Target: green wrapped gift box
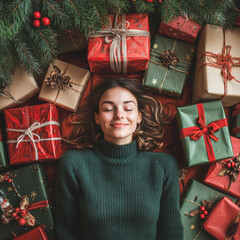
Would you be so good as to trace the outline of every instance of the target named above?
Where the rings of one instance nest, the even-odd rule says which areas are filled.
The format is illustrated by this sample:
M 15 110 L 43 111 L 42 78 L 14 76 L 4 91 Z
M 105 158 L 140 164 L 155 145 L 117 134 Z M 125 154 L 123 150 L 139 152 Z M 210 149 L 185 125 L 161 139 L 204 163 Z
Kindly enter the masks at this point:
M 7 167 L 7 160 L 6 151 L 6 147 L 3 141 L 1 130 L 1 127 L 0 129 L 0 170 L 1 170 Z
M 50 239 L 54 239 L 53 218 L 52 211 L 52 207 L 50 203 L 48 186 L 45 174 L 43 169 L 41 165 L 37 164 L 33 164 L 0 174 L 0 197 L 1 207 L 0 209 L 2 222 L 5 215 L 6 217 L 7 205 L 2 204 L 5 202 L 9 202 L 14 209 L 18 208 L 20 207 L 21 197 L 27 195 L 29 199 L 29 205 L 26 209 L 36 220 L 35 226 L 20 226 L 17 219 L 11 219 L 8 224 L 1 222 L 0 224 L 1 240 L 8 240 L 13 238 L 13 234 L 19 235 L 23 234 L 28 231 L 32 230 L 33 228 L 42 224 L 46 226 L 45 231 Z M 12 179 L 12 182 L 11 182 L 7 179 Z M 28 211 L 27 209 L 31 209 Z
M 193 181 L 190 184 L 189 189 L 182 199 L 182 203 L 180 211 L 182 221 L 184 228 L 184 240 L 214 240 L 215 238 L 213 237 L 202 228 L 202 221 L 205 221 L 201 219 L 200 218 L 198 213 L 196 216 L 189 216 L 189 213 L 194 210 L 199 209 L 202 204 L 201 200 L 202 201 L 204 200 L 211 201 L 209 200 L 214 201 L 214 205 L 221 197 L 226 196 L 232 200 L 232 201 L 236 202 L 236 199 L 214 189 L 199 182 L 195 180 L 191 180 Z
M 196 47 L 192 44 L 187 43 L 174 39 L 159 35 L 156 35 L 152 43 L 150 59 L 148 68 L 145 73 L 143 83 L 148 86 L 158 89 L 159 92 L 170 96 L 180 97 L 182 93 L 183 89 L 189 70 L 194 53 Z M 179 61 L 177 65 L 175 65 L 168 67 L 162 65 L 163 57 L 163 52 L 165 61 L 170 62 L 172 57 L 170 53 L 164 54 L 168 49 L 175 53 Z
M 229 132 L 228 125 L 223 107 L 221 101 L 217 99 L 217 101 L 206 102 L 188 106 L 180 107 L 177 110 L 177 116 L 178 124 L 180 132 L 180 136 L 182 143 L 185 157 L 186 165 L 189 166 L 199 165 L 214 162 L 217 160 L 225 159 L 233 157 L 233 153 L 231 141 Z

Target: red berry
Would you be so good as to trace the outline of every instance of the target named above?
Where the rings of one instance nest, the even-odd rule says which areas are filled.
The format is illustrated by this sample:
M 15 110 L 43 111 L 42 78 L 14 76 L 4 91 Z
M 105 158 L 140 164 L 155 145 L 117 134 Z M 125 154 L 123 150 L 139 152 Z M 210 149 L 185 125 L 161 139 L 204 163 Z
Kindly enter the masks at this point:
M 21 216 L 25 216 L 27 212 L 26 209 L 22 209 L 21 211 L 20 209 L 20 214 Z
M 40 27 L 40 21 L 38 20 L 34 20 L 33 22 L 33 26 L 36 28 Z
M 153 2 L 155 0 L 147 0 L 147 2 Z
M 204 214 L 200 214 L 200 218 L 203 219 L 205 218 L 205 215 Z
M 24 218 L 20 218 L 18 221 L 18 223 L 20 226 L 24 226 L 26 224 L 26 220 Z
M 208 215 L 208 211 L 206 209 L 203 213 L 205 216 Z
M 227 165 L 228 168 L 231 168 L 232 165 L 231 162 L 228 162 Z
M 15 212 L 14 213 L 13 211 L 12 216 L 14 219 L 17 215 L 17 213 Z
M 10 178 L 9 177 L 7 181 L 10 183 L 12 182 L 12 179 Z
M 16 216 L 15 218 L 17 221 L 20 217 L 21 216 Z
M 232 169 L 235 165 L 235 162 L 232 162 L 231 165 Z
M 45 26 L 51 25 L 50 24 L 50 19 L 46 17 L 44 17 L 41 19 L 41 23 Z
M 203 207 L 202 205 L 200 208 L 200 212 L 201 210 L 203 212 L 205 209 L 204 205 Z
M 35 11 L 33 14 L 33 16 L 35 19 L 39 19 L 41 17 L 41 13 L 39 11 Z
M 15 208 L 15 210 L 17 213 L 21 210 L 19 208 Z
M 7 175 L 6 177 L 5 175 L 4 180 L 7 181 L 8 179 Z

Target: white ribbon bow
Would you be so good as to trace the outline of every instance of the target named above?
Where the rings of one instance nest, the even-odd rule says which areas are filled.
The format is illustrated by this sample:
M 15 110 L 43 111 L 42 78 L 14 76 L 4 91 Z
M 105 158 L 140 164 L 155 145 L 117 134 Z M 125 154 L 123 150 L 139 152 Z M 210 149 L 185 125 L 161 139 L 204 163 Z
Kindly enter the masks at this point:
M 7 128 L 6 131 L 22 132 L 23 134 L 20 135 L 17 140 L 8 140 L 7 143 L 17 143 L 16 146 L 16 148 L 18 148 L 20 143 L 23 142 L 32 142 L 35 152 L 35 160 L 38 160 L 38 152 L 37 147 L 35 143 L 37 143 L 40 141 L 59 140 L 63 139 L 61 137 L 47 138 L 41 139 L 41 137 L 37 134 L 32 132 L 35 130 L 49 125 L 55 125 L 60 126 L 60 123 L 55 121 L 49 121 L 41 124 L 38 122 L 33 123 L 29 128 L 25 129 L 13 129 Z M 24 139 L 27 135 L 29 138 L 30 139 Z M 38 139 L 34 139 L 35 136 Z

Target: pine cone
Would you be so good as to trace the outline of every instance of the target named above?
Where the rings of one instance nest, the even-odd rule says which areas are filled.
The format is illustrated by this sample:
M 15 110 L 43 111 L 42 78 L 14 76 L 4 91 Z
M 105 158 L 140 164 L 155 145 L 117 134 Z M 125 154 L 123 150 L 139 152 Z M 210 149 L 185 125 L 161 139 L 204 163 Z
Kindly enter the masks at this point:
M 179 62 L 179 60 L 176 54 L 177 53 L 171 52 L 168 48 L 167 51 L 163 51 L 161 58 L 161 63 L 162 61 L 163 66 L 170 67 L 178 64 Z
M 236 232 L 237 233 L 239 225 L 239 222 L 233 222 L 227 230 L 227 234 L 226 232 L 227 236 L 227 238 L 229 238 L 235 236 Z

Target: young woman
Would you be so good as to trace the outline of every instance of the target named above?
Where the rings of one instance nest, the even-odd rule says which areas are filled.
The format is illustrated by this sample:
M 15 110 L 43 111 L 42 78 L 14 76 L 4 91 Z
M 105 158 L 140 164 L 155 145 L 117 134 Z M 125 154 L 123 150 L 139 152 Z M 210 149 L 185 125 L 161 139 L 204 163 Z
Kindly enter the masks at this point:
M 179 197 L 178 166 L 175 159 L 169 154 L 146 151 L 161 145 L 163 138 L 163 130 L 161 118 L 162 107 L 157 100 L 145 94 L 143 87 L 139 82 L 133 80 L 115 79 L 108 79 L 91 94 L 89 106 L 80 112 L 78 121 L 72 121 L 76 126 L 72 141 L 77 147 L 83 149 L 66 152 L 59 163 L 58 176 L 56 188 L 56 217 L 55 226 L 58 240 L 154 240 L 158 239 L 165 240 L 183 240 L 183 232 L 179 208 Z

